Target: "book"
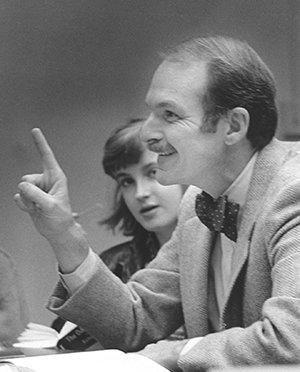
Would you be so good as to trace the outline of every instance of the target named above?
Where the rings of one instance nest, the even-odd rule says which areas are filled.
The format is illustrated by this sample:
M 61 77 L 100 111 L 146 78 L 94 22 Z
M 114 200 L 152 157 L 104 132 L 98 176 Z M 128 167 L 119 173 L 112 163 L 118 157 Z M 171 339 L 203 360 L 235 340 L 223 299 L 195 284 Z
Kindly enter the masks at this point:
M 66 350 L 76 350 L 78 351 L 95 350 L 103 349 L 99 343 L 94 338 L 74 324 L 70 322 L 66 322 L 59 333 L 51 327 L 35 323 L 30 322 L 13 345 L 16 348 L 56 348 Z
M 30 322 L 25 329 L 20 335 L 17 340 L 13 345 L 13 347 L 18 348 L 51 348 L 55 347 L 60 337 L 59 333 L 55 330 L 47 326 L 35 323 Z
M 68 371 L 77 372 L 87 371 L 91 372 L 95 371 L 108 372 L 114 372 L 118 371 L 127 372 L 167 372 L 170 371 L 150 359 L 141 355 L 134 353 L 128 353 L 118 350 L 110 349 L 112 350 L 103 350 L 67 353 L 48 355 L 24 357 L 7 359 L 1 362 L 3 367 L 6 363 L 6 370 L 2 372 L 28 371 L 33 372 L 64 372 Z M 2 367 L 0 363 L 0 372 Z

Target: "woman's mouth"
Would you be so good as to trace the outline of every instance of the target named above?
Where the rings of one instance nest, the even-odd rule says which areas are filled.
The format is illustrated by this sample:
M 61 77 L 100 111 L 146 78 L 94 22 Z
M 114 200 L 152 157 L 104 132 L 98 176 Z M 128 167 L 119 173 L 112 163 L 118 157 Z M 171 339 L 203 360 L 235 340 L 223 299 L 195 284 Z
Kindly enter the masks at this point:
M 158 207 L 156 206 L 148 206 L 141 208 L 140 213 L 142 214 L 146 214 L 152 211 Z

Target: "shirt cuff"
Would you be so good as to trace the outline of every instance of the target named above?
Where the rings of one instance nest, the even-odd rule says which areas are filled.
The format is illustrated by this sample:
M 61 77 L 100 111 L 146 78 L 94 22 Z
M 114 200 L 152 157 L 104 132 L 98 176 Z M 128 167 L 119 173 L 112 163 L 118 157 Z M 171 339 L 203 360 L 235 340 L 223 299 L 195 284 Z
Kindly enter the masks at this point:
M 90 247 L 89 252 L 86 258 L 78 268 L 74 272 L 67 274 L 63 274 L 59 271 L 59 276 L 65 287 L 68 291 L 70 295 L 74 294 L 77 290 L 91 278 L 95 270 L 98 257 L 95 252 L 94 253 Z
M 203 338 L 204 337 L 197 337 L 190 339 L 185 345 L 182 349 L 180 353 L 180 357 L 187 353 L 196 343 L 199 343 L 197 342 Z

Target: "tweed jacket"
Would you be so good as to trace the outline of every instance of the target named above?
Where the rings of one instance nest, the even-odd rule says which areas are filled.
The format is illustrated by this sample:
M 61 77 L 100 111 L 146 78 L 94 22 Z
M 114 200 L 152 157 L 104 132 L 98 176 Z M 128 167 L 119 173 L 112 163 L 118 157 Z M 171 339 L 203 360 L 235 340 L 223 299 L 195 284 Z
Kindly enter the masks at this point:
M 163 246 L 156 257 L 147 268 L 136 273 L 126 285 L 113 275 L 99 259 L 97 269 L 91 279 L 70 297 L 60 282 L 49 300 L 48 308 L 84 328 L 100 341 L 106 348 L 117 348 L 127 351 L 137 350 L 170 334 L 184 322 L 186 327 L 188 338 L 203 336 L 189 351 L 181 356 L 178 363 L 183 371 L 200 371 L 215 367 L 225 367 L 229 365 L 244 365 L 290 363 L 300 363 L 300 144 L 295 142 L 282 142 L 275 139 L 258 153 L 239 230 L 236 249 L 240 252 L 232 265 L 233 271 L 232 280 L 224 307 L 220 312 L 220 332 L 210 334 L 207 309 L 208 289 L 208 272 L 213 239 L 213 234 L 200 222 L 195 213 L 195 197 L 200 190 L 192 186 L 187 190 L 183 199 L 177 227 L 170 241 Z

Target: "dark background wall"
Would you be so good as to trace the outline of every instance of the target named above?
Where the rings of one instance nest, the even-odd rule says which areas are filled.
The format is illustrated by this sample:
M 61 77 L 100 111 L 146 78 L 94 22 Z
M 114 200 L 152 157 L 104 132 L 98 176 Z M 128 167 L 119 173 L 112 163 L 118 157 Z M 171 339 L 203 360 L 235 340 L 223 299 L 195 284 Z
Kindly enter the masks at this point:
M 74 211 L 79 212 L 92 208 L 91 212 L 83 215 L 81 222 L 88 233 L 91 246 L 98 252 L 120 240 L 98 226 L 97 221 L 106 215 L 111 197 L 111 183 L 103 173 L 101 163 L 104 142 L 113 128 L 133 116 L 147 114 L 144 99 L 151 76 L 159 61 L 157 52 L 167 45 L 195 35 L 222 34 L 246 39 L 258 52 L 274 72 L 278 82 L 278 96 L 281 116 L 278 137 L 295 139 L 299 137 L 299 81 L 300 73 L 299 42 L 300 37 L 299 0 L 74 0 L 0 0 L 0 155 L 1 194 L 0 211 L 0 244 L 13 255 L 23 280 L 31 312 L 31 321 L 49 325 L 54 316 L 43 307 L 56 282 L 56 265 L 52 252 L 44 239 L 37 234 L 28 216 L 17 209 L 13 200 L 19 179 L 23 174 L 40 171 L 40 163 L 30 137 L 31 128 L 38 126 L 42 128 L 69 180 L 71 199 Z

